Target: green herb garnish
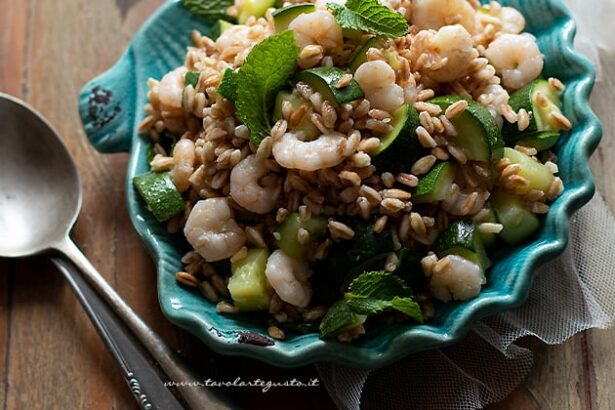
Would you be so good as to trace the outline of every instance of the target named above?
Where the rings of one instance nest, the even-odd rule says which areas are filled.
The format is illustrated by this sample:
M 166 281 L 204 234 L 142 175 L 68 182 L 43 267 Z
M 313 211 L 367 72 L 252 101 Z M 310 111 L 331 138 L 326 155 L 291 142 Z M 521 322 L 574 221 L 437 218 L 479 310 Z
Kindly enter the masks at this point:
M 233 20 L 227 13 L 227 9 L 234 4 L 234 0 L 181 0 L 184 7 L 197 16 L 208 19 L 218 19 Z
M 223 77 L 217 91 L 221 95 L 234 103 L 237 99 L 237 79 L 238 75 L 237 72 L 230 68 L 228 68 L 223 72 Z
M 246 59 L 237 76 L 237 98 L 235 103 L 239 120 L 249 128 L 252 141 L 257 145 L 269 134 L 272 127 L 271 120 L 276 93 L 286 85 L 289 80 L 293 77 L 297 69 L 296 61 L 299 51 L 299 47 L 292 31 L 287 31 L 269 37 L 254 47 Z
M 194 88 L 196 88 L 200 76 L 200 72 L 190 72 L 190 71 L 185 73 L 184 80 L 184 86 L 187 87 L 190 85 Z
M 393 37 L 402 37 L 408 33 L 408 24 L 404 17 L 378 2 L 378 0 L 348 0 L 346 4 L 342 5 L 335 3 L 328 3 L 327 7 L 333 11 L 337 22 L 344 29 L 358 30 L 378 35 Z

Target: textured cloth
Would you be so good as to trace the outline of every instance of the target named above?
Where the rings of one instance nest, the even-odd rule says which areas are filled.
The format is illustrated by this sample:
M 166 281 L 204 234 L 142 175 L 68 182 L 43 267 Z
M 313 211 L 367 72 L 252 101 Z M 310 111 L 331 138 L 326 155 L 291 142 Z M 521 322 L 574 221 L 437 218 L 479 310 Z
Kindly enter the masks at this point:
M 454 346 L 415 354 L 385 368 L 373 371 L 361 370 L 328 364 L 318 364 L 318 371 L 322 381 L 339 408 L 346 410 L 373 409 L 477 409 L 506 398 L 526 377 L 532 369 L 533 356 L 530 350 L 516 345 L 515 341 L 526 336 L 534 336 L 549 344 L 557 344 L 586 329 L 608 327 L 615 316 L 615 280 L 612 251 L 615 240 L 615 221 L 602 198 L 598 194 L 571 219 L 569 246 L 561 256 L 538 270 L 527 302 L 519 308 L 479 321 L 468 336 Z M 615 0 L 567 0 L 580 26 L 576 46 L 594 62 L 598 70 L 597 88 L 592 98 L 592 105 L 603 119 L 605 131 L 615 128 L 615 120 L 607 114 L 615 108 L 615 90 L 603 70 L 613 70 L 606 62 L 615 60 L 615 45 L 608 45 L 610 23 L 606 22 L 606 17 L 615 15 Z

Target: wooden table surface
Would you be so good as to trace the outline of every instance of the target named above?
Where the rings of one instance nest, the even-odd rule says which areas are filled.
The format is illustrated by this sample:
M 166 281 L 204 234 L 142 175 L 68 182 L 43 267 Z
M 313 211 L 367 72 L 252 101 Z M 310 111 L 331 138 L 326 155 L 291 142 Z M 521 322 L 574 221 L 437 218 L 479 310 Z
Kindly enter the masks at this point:
M 87 142 L 77 114 L 77 96 L 82 85 L 114 63 L 140 25 L 163 0 L 0 0 L 0 90 L 26 100 L 45 115 L 61 133 L 80 170 L 84 188 L 83 210 L 73 237 L 91 261 L 134 309 L 173 347 L 205 370 L 212 379 L 231 380 L 238 376 L 246 380 L 257 378 L 279 381 L 295 378 L 306 380 L 317 375 L 313 367 L 291 370 L 279 370 L 248 359 L 225 358 L 212 353 L 190 335 L 175 328 L 162 317 L 157 301 L 154 266 L 132 227 L 127 214 L 123 189 L 127 155 L 99 155 Z M 136 405 L 115 364 L 63 279 L 44 257 L 27 260 L 0 260 L 0 407 L 7 409 L 136 409 Z M 546 346 L 533 340 L 529 342 L 535 350 L 536 366 L 527 381 L 504 402 L 494 405 L 493 409 L 615 409 L 615 389 L 611 382 L 615 369 L 614 330 L 585 332 L 558 346 Z M 278 389 L 264 393 L 249 389 L 230 391 L 244 408 L 334 408 L 323 387 L 296 389 Z M 615 172 L 615 145 L 606 137 L 591 162 L 599 188 L 613 210 L 615 206 L 615 185 L 607 179 Z M 596 108 L 605 119 L 615 105 L 614 100 L 603 86 L 594 96 L 611 101 Z M 614 90 L 615 76 L 606 82 Z

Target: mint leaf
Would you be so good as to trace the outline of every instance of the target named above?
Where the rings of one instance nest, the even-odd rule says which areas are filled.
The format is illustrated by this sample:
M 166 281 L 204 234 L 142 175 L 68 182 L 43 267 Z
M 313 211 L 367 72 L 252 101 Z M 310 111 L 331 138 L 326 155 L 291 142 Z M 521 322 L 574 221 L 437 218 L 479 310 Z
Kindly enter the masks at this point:
M 349 287 L 347 297 L 352 298 L 370 298 L 386 300 L 390 300 L 397 296 L 406 297 L 411 296 L 412 291 L 401 278 L 389 272 L 378 271 L 366 272 L 360 275 L 352 281 Z
M 190 85 L 194 88 L 196 88 L 200 76 L 200 72 L 190 72 L 190 71 L 185 73 L 184 80 L 184 86 L 186 87 Z
M 409 316 L 422 324 L 424 320 L 419 304 L 411 298 L 402 298 L 397 296 L 390 300 L 385 300 L 370 298 L 355 298 L 347 300 L 347 303 L 350 310 L 357 314 L 368 315 L 375 315 L 391 309 L 396 310 Z
M 272 125 L 270 120 L 276 94 L 294 75 L 297 69 L 296 60 L 299 52 L 299 48 L 293 32 L 288 30 L 279 34 L 269 37 L 255 46 L 247 57 L 237 76 L 237 98 L 235 103 L 239 119 L 249 128 L 252 140 L 257 146 L 262 139 L 269 135 Z
M 334 12 L 335 18 L 337 22 L 342 28 L 363 31 L 378 35 L 393 37 L 402 37 L 408 33 L 408 24 L 404 17 L 378 2 L 378 0 L 348 0 L 345 5 L 333 3 L 328 3 L 327 7 Z
M 366 316 L 357 314 L 351 310 L 346 300 L 342 299 L 331 306 L 324 318 L 322 320 L 319 327 L 321 337 L 325 338 L 335 336 L 346 330 L 362 324 L 366 321 Z
M 228 68 L 223 72 L 223 77 L 217 91 L 221 95 L 234 103 L 237 99 L 237 72 L 230 68 Z
M 182 5 L 192 13 L 200 17 L 207 19 L 218 19 L 233 20 L 227 13 L 227 9 L 234 4 L 234 0 L 182 0 Z

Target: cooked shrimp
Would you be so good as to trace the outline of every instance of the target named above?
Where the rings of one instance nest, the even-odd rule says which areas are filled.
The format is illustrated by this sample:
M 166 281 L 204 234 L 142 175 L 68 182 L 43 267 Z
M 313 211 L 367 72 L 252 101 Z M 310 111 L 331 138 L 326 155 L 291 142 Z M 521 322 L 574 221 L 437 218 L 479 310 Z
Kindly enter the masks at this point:
M 446 58 L 447 62 L 443 67 L 429 72 L 430 77 L 439 82 L 451 82 L 458 79 L 466 74 L 469 65 L 473 58 L 474 51 L 471 37 L 467 30 L 461 25 L 453 25 L 440 28 L 437 33 L 433 36 L 430 42 L 431 47 L 436 51 L 441 58 Z
M 355 73 L 354 78 L 359 84 L 365 93 L 365 97 L 370 103 L 371 107 L 384 110 L 392 113 L 404 103 L 404 89 L 395 83 L 396 77 L 395 72 L 391 66 L 382 60 L 376 60 L 364 63 L 360 66 Z
M 233 212 L 228 203 L 226 198 L 212 198 L 198 201 L 194 206 L 186 222 L 184 229 L 184 233 L 187 240 L 194 249 L 208 262 L 213 262 L 225 259 L 230 257 L 240 250 L 246 241 L 246 235 L 234 219 Z
M 268 281 L 278 295 L 283 301 L 295 306 L 303 308 L 309 305 L 313 292 L 310 283 L 308 282 L 311 272 L 306 264 L 290 257 L 280 250 L 275 250 L 269 257 L 267 261 L 265 273 Z
M 307 171 L 314 171 L 335 166 L 339 164 L 347 157 L 354 153 L 360 139 L 355 133 L 348 138 L 343 134 L 336 132 L 321 135 L 313 141 L 302 141 L 303 136 L 303 132 L 287 132 L 278 140 L 273 143 L 272 152 L 275 159 L 281 166 L 291 169 L 297 169 Z
M 425 259 L 430 258 L 435 258 L 435 255 L 427 256 L 423 261 L 423 265 L 426 275 L 430 280 L 429 286 L 435 298 L 446 303 L 452 300 L 464 301 L 472 298 L 478 295 L 484 282 L 484 276 L 480 267 L 476 264 L 466 259 L 456 255 L 449 255 L 437 262 L 425 263 Z M 425 269 L 425 264 L 430 267 Z
M 189 139 L 180 139 L 175 145 L 173 152 L 173 156 L 174 166 L 170 173 L 170 175 L 175 185 L 179 192 L 185 192 L 190 186 L 189 179 L 193 172 L 196 157 L 195 150 L 195 145 L 193 141 Z
M 466 0 L 414 0 L 412 3 L 412 16 L 411 23 L 415 24 L 421 29 L 438 29 L 444 26 L 454 24 L 461 24 L 465 29 L 471 33 L 475 33 L 476 12 Z
M 187 68 L 183 66 L 168 73 L 163 77 L 158 86 L 160 103 L 162 104 L 161 110 L 174 110 L 181 109 L 184 86 L 184 78 Z
M 289 25 L 289 29 L 293 30 L 296 38 L 302 48 L 311 45 L 320 45 L 327 51 L 340 50 L 344 43 L 342 29 L 335 20 L 332 14 L 323 10 L 319 10 L 308 14 L 302 14 L 295 18 Z
M 252 26 L 240 25 L 234 25 L 224 31 L 216 41 L 216 49 L 220 54 L 220 58 L 232 62 L 237 66 L 241 65 L 253 46 L 272 34 L 272 30 L 269 26 L 261 24 L 250 25 Z
M 507 88 L 514 90 L 520 89 L 534 80 L 541 74 L 543 68 L 544 62 L 543 56 L 540 51 L 534 37 L 529 34 L 503 34 L 491 43 L 485 53 L 486 57 L 495 68 L 497 73 L 501 75 L 503 84 Z
M 493 7 L 493 2 L 487 14 L 483 13 L 476 13 L 480 22 L 483 15 L 488 16 L 482 19 L 482 24 L 493 24 L 500 27 L 499 28 L 501 32 L 513 34 L 520 34 L 525 28 L 525 19 L 519 11 L 511 7 L 503 7 L 498 4 Z M 494 22 L 493 18 L 497 19 Z
M 230 196 L 242 207 L 251 212 L 258 214 L 265 214 L 273 210 L 280 194 L 282 185 L 280 179 L 269 186 L 260 186 L 259 180 L 270 172 L 265 165 L 265 163 L 254 155 L 250 155 L 241 161 L 232 169 L 230 177 Z

